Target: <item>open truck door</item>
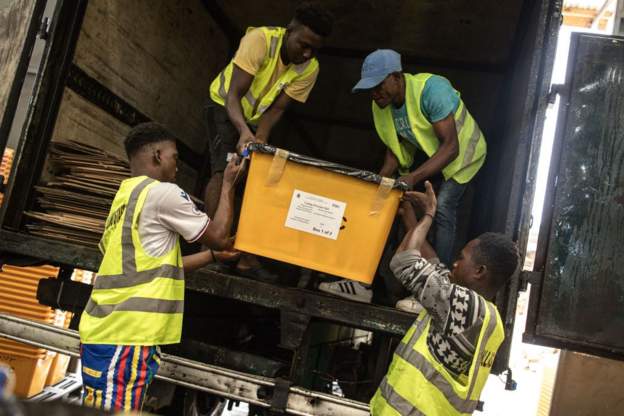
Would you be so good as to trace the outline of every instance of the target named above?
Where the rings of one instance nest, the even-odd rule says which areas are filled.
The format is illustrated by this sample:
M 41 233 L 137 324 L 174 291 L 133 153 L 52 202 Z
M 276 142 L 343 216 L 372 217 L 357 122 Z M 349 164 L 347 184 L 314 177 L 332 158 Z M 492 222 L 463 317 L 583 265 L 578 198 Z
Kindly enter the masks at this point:
M 46 31 L 46 23 L 41 22 L 47 1 L 31 0 L 24 0 L 20 1 L 10 1 L 0 2 L 0 140 L 0 155 L 4 152 L 24 81 L 37 35 L 40 30 Z
M 531 284 L 530 303 L 524 340 L 528 342 L 615 358 L 624 358 L 624 252 L 624 94 L 624 38 L 577 33 L 572 35 L 565 85 L 558 89 L 561 99 L 558 123 L 548 181 L 542 224 L 539 235 L 534 272 L 529 274 Z

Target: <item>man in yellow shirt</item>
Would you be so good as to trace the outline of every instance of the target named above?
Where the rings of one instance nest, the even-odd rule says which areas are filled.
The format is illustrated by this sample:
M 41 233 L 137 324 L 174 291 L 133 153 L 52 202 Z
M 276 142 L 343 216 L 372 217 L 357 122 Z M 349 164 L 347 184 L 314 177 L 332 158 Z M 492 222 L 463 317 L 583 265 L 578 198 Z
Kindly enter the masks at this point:
M 237 151 L 241 153 L 246 145 L 251 142 L 267 143 L 272 129 L 292 101 L 305 103 L 318 77 L 319 65 L 315 57 L 332 28 L 332 16 L 316 3 L 302 3 L 296 10 L 294 17 L 287 27 L 268 27 L 248 28 L 233 59 L 211 84 L 210 91 L 209 117 L 214 120 L 216 134 L 209 138 L 212 175 L 205 192 L 206 211 L 210 216 L 218 207 L 220 190 L 227 154 Z M 237 267 L 239 273 L 269 281 L 272 277 L 253 256 L 243 255 Z

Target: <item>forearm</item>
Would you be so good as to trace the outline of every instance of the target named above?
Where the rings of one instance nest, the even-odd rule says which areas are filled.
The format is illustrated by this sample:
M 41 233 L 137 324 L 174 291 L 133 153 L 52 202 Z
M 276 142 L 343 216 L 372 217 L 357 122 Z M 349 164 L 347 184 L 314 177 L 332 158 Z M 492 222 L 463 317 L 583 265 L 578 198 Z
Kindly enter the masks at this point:
M 417 192 L 405 192 L 404 199 L 418 203 L 425 213 L 419 221 L 407 234 L 390 263 L 390 268 L 396 277 L 416 298 L 432 317 L 433 324 L 440 330 L 457 331 L 448 324 L 449 312 L 456 303 L 452 297 L 463 297 L 466 293 L 458 293 L 468 289 L 450 283 L 450 272 L 448 268 L 441 264 L 430 262 L 423 256 L 430 256 L 434 253 L 426 241 L 426 236 L 429 230 L 436 211 L 437 203 L 430 181 L 425 181 L 425 193 Z
M 429 261 L 435 260 L 436 263 L 440 263 L 439 262 L 438 256 L 434 249 L 431 245 L 426 239 L 422 244 L 420 251 L 423 257 Z
M 399 164 L 397 159 L 394 155 L 390 150 L 386 150 L 386 154 L 384 159 L 384 163 L 378 175 L 385 177 L 389 177 L 393 176 L 397 169 Z
M 225 104 L 226 111 L 231 122 L 238 131 L 239 135 L 250 129 L 246 122 L 244 117 L 243 110 L 241 102 L 241 97 L 233 92 L 229 92 L 227 96 Z
M 401 203 L 402 213 L 402 217 L 404 225 L 408 231 L 414 228 L 418 225 L 418 220 L 416 216 L 415 212 L 410 201 L 404 201 Z M 428 260 L 437 259 L 437 254 L 433 248 L 425 238 L 420 247 L 419 250 L 423 257 Z
M 458 151 L 456 147 L 450 143 L 448 144 L 443 144 L 434 155 L 408 175 L 413 185 L 416 184 L 435 175 L 440 172 L 454 160 L 458 156 Z
M 416 250 L 421 251 L 423 244 L 426 240 L 427 234 L 432 224 L 432 215 L 424 215 L 419 221 L 415 227 L 408 231 L 403 240 L 397 249 L 397 253 L 410 250 Z
M 215 215 L 209 226 L 210 237 L 211 241 L 207 243 L 211 248 L 219 250 L 227 248 L 230 233 L 233 220 L 234 186 L 224 183 L 222 187 L 219 203 Z
M 418 219 L 415 211 L 410 201 L 402 201 L 400 205 L 401 218 L 402 218 L 404 226 L 406 230 L 410 230 L 416 227 L 418 223 Z
M 189 272 L 196 270 L 210 263 L 214 262 L 211 250 L 205 250 L 194 254 L 185 256 L 182 258 L 184 271 Z
M 271 107 L 264 113 L 260 119 L 256 133 L 256 141 L 263 143 L 267 143 L 272 129 L 275 125 L 281 118 L 284 112 L 284 109 Z

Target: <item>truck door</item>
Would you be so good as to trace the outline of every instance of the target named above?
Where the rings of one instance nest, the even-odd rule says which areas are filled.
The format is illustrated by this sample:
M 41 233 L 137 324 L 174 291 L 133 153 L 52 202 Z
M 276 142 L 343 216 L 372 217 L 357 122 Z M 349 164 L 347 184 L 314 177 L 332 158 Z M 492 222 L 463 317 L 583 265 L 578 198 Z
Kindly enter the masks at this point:
M 559 117 L 547 187 L 547 191 L 534 268 L 531 278 L 530 304 L 524 338 L 528 342 L 624 359 L 624 240 L 624 38 L 576 33 L 572 37 L 565 85 L 558 90 L 561 98 Z
M 0 156 L 3 153 L 13 121 L 21 90 L 27 70 L 37 33 L 41 27 L 41 22 L 47 1 L 29 0 L 21 0 L 19 1 L 6 1 L 0 2 Z

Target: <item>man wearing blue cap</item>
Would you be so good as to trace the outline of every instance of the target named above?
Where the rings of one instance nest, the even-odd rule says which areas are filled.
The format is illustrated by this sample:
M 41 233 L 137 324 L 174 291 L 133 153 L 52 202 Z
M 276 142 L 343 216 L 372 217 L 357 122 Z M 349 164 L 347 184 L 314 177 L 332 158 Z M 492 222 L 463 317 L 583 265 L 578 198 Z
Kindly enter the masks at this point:
M 428 73 L 410 74 L 402 72 L 401 57 L 397 52 L 387 49 L 380 49 L 368 55 L 363 62 L 360 81 L 353 87 L 353 92 L 370 91 L 373 99 L 372 110 L 375 127 L 380 138 L 387 147 L 384 163 L 379 175 L 390 177 L 399 172 L 400 179 L 412 187 L 441 172 L 445 178 L 438 192 L 438 214 L 435 219 L 434 248 L 441 262 L 449 266 L 453 259 L 458 205 L 468 183 L 472 180 L 482 166 L 486 156 L 486 142 L 478 125 L 466 108 L 458 93 L 446 78 Z M 414 163 L 414 155 L 418 150 L 427 154 L 428 160 L 420 165 Z M 340 295 L 339 286 L 327 284 L 321 289 Z M 365 292 L 364 288 L 356 287 L 353 292 Z M 365 297 L 370 299 L 370 293 Z
M 363 64 L 361 80 L 353 87 L 353 92 L 370 91 L 373 99 L 372 106 L 373 118 L 378 135 L 387 147 L 386 157 L 380 175 L 391 176 L 398 170 L 402 179 L 411 187 L 441 172 L 445 178 L 438 192 L 438 214 L 435 221 L 436 230 L 434 248 L 441 261 L 448 265 L 452 262 L 455 236 L 457 208 L 468 182 L 472 180 L 483 164 L 486 156 L 486 144 L 484 136 L 476 122 L 466 108 L 460 96 L 447 79 L 440 76 L 426 73 L 412 74 L 402 73 L 401 56 L 393 50 L 376 50 L 367 56 Z M 427 161 L 418 166 L 413 165 L 414 155 L 417 150 L 423 151 L 428 157 Z

